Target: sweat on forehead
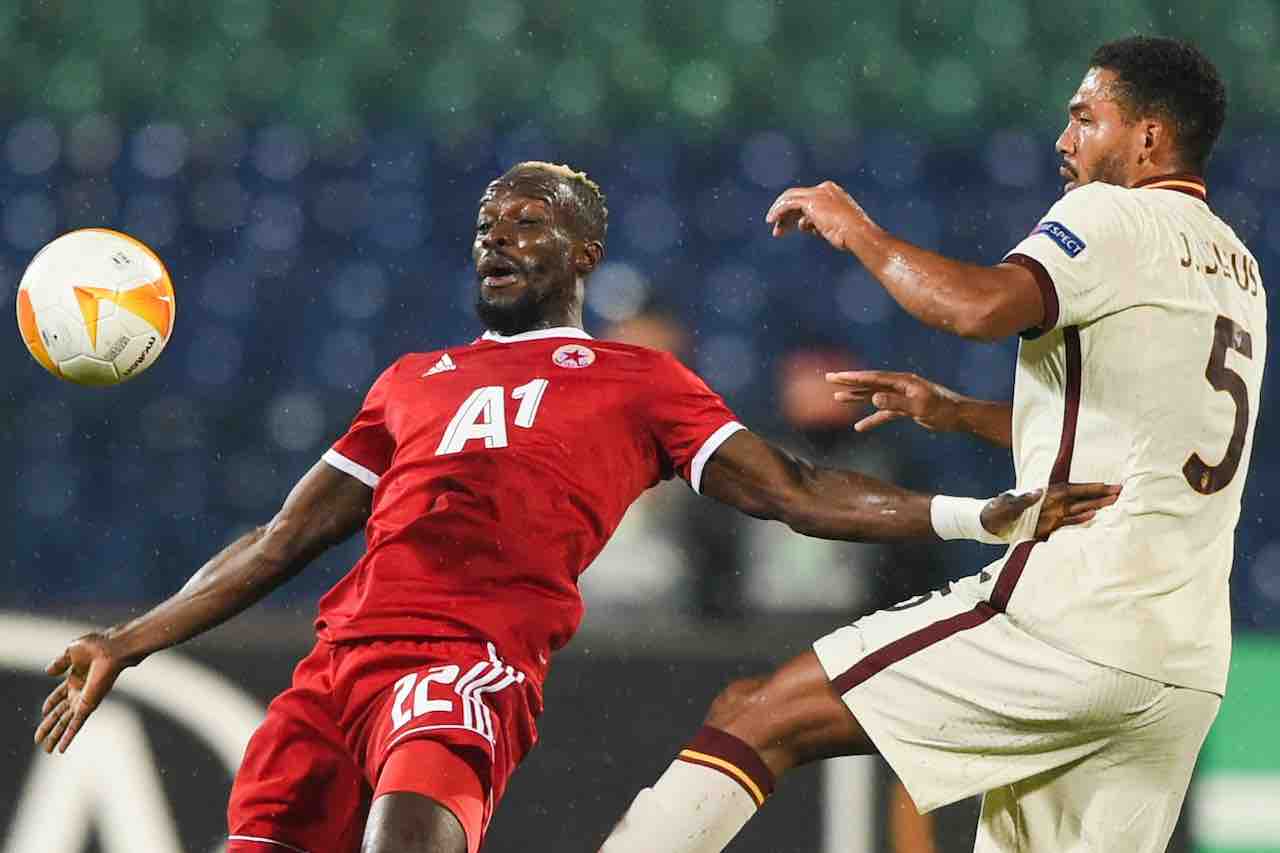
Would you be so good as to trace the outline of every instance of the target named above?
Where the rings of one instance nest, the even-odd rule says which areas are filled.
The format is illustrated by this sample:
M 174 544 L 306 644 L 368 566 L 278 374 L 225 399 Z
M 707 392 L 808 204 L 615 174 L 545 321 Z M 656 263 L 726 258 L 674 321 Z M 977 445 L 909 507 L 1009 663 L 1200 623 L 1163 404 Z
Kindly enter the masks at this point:
M 563 165 L 538 161 L 527 161 L 518 164 L 489 184 L 481 200 L 482 204 L 491 200 L 501 191 L 543 200 L 568 216 L 584 237 L 602 242 L 607 229 L 608 210 L 600 187 L 584 173 Z
M 565 180 L 555 175 L 532 169 L 527 169 L 516 172 L 510 172 L 495 180 L 488 185 L 482 200 L 488 200 L 494 197 L 498 192 L 507 191 L 520 195 L 544 200 L 551 204 L 572 207 L 575 203 L 575 196 L 571 188 L 567 186 Z

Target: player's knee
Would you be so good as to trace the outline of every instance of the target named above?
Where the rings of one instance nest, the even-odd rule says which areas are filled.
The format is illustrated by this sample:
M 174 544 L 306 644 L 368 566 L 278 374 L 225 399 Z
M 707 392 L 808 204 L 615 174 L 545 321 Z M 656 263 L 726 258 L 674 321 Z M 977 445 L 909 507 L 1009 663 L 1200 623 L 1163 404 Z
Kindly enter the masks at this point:
M 763 688 L 767 682 L 767 678 L 758 677 L 735 680 L 723 689 L 713 702 L 706 719 L 706 724 L 717 728 L 728 729 L 744 717 L 749 715 L 760 703 L 763 697 Z

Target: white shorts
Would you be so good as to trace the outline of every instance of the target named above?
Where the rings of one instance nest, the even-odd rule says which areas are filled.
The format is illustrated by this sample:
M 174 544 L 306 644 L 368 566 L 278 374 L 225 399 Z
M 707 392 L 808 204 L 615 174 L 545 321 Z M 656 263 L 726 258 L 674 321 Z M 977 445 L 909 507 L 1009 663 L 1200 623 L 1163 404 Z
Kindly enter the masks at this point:
M 1199 750 L 1218 709 L 1221 698 L 1210 693 L 1168 685 L 1078 658 L 1026 634 L 986 600 L 981 576 L 970 577 L 935 592 L 869 615 L 816 641 L 814 651 L 835 688 L 923 812 L 985 792 L 975 851 L 1054 851 L 1114 851 L 1163 853 L 1176 822 Z

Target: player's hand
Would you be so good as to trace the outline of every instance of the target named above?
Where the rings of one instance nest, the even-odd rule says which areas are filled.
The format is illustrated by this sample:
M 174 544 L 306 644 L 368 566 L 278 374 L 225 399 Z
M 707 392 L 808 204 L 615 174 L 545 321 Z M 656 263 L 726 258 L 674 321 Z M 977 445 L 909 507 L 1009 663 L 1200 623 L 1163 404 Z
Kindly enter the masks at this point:
M 112 687 L 120 674 L 131 662 L 122 658 L 113 647 L 111 640 L 105 634 L 91 633 L 74 640 L 46 669 L 47 674 L 64 679 L 48 696 L 42 706 L 43 717 L 35 733 L 34 741 L 48 753 L 65 751 L 91 713 L 95 710 Z
M 1083 524 L 1093 519 L 1098 511 L 1115 503 L 1119 497 L 1122 486 L 1099 483 L 1073 484 L 1062 483 L 1049 486 L 1040 513 L 1035 534 L 1038 539 L 1045 539 L 1054 531 L 1062 527 Z
M 871 220 L 857 203 L 843 188 L 830 180 L 813 187 L 797 187 L 786 190 L 777 198 L 766 214 L 766 222 L 771 225 L 773 236 L 780 237 L 795 229 L 820 235 L 835 248 L 844 251 L 850 250 L 849 237 L 855 228 L 870 224 Z
M 1060 527 L 1083 524 L 1095 517 L 1097 511 L 1116 503 L 1122 486 L 1097 483 L 1081 484 L 1056 484 L 1049 486 L 1046 494 L 1044 488 L 1018 494 L 1007 492 L 988 501 L 980 515 L 981 522 L 987 531 L 998 536 L 1006 537 L 1023 513 L 1044 498 L 1040 511 L 1035 536 L 1041 540 Z
M 856 422 L 853 429 L 860 432 L 866 432 L 891 421 L 906 417 L 912 418 L 919 425 L 931 431 L 946 432 L 959 430 L 960 403 L 963 398 L 951 390 L 911 373 L 884 371 L 846 371 L 825 374 L 827 381 L 843 388 L 833 394 L 838 402 L 873 405 L 877 410 Z

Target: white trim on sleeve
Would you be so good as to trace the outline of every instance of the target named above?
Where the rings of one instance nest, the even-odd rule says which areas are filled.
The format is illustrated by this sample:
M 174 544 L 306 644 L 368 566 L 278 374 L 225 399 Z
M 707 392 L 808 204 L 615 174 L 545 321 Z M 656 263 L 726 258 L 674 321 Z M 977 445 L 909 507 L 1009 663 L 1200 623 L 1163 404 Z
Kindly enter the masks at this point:
M 344 456 L 331 447 L 321 456 L 322 460 L 337 469 L 355 478 L 371 488 L 376 488 L 380 479 L 379 475 Z
M 244 835 L 229 835 L 227 840 L 234 841 L 248 841 L 266 844 L 275 845 L 297 853 L 308 853 L 301 848 L 279 841 L 268 838 Z
M 726 423 L 709 436 L 695 455 L 691 464 L 689 482 L 694 491 L 701 494 L 700 488 L 703 469 L 712 456 L 726 440 L 739 431 L 747 428 L 735 420 Z

